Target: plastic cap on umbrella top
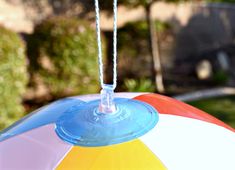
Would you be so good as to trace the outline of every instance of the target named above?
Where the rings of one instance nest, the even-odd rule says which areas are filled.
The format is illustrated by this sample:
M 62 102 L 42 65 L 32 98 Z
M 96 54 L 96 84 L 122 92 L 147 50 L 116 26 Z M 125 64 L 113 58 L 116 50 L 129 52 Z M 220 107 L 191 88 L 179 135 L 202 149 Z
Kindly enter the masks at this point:
M 92 100 L 83 104 L 68 110 L 65 113 L 56 123 L 56 128 L 55 130 L 58 136 L 63 140 L 71 144 L 76 145 L 90 147 L 104 146 L 116 144 L 125 142 L 131 140 L 135 139 L 143 135 L 153 128 L 157 124 L 158 120 L 158 112 L 151 106 L 146 103 L 139 101 L 130 99 L 120 98 L 115 98 L 114 93 L 115 85 L 106 84 L 102 84 L 102 89 L 100 93 L 100 100 Z
M 153 128 L 154 128 L 158 121 L 158 112 L 151 106 L 146 103 L 136 100 L 129 99 L 125 98 L 114 98 L 116 110 L 115 112 L 109 112 L 109 114 L 103 113 L 98 111 L 101 100 L 93 100 L 89 101 L 82 105 L 77 106 L 67 110 L 60 118 L 56 123 L 56 127 L 55 130 L 58 136 L 63 140 L 73 145 L 76 145 L 89 147 L 106 146 L 126 142 L 137 138 L 145 134 Z

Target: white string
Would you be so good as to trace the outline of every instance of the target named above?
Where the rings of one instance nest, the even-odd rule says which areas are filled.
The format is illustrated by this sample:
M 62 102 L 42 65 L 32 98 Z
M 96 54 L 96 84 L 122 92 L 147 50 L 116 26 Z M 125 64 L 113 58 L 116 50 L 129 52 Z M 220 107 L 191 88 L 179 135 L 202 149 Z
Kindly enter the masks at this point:
M 96 22 L 96 31 L 97 35 L 98 53 L 99 73 L 99 77 L 101 86 L 103 89 L 105 86 L 103 72 L 104 74 L 103 68 L 102 51 L 101 35 L 100 30 L 100 25 L 99 8 L 99 4 L 98 0 L 95 0 L 95 4 Z M 110 84 L 113 90 L 116 88 L 117 82 L 117 0 L 114 0 L 113 3 L 113 11 L 114 15 L 113 24 L 113 84 Z
M 113 11 L 114 15 L 113 28 L 113 87 L 115 90 L 117 83 L 117 0 L 114 0 L 113 3 Z
M 95 5 L 96 21 L 96 31 L 97 37 L 98 51 L 98 55 L 99 71 L 99 77 L 101 86 L 102 88 L 104 83 L 103 80 L 103 69 L 102 54 L 102 46 L 101 42 L 100 27 L 99 11 L 99 7 L 98 0 L 95 0 Z

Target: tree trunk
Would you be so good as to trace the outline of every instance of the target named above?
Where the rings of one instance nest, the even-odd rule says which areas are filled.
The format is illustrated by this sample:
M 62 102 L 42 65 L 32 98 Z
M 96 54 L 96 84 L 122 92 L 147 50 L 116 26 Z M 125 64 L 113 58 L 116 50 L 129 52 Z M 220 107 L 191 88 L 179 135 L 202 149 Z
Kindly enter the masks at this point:
M 161 65 L 160 54 L 160 50 L 159 46 L 158 37 L 154 21 L 151 16 L 151 9 L 152 3 L 148 3 L 150 4 L 146 5 L 146 10 L 148 27 L 149 31 L 149 46 L 152 59 L 152 74 L 153 80 L 155 83 L 155 87 L 157 92 L 164 93 L 165 91 L 163 81 L 162 70 Z

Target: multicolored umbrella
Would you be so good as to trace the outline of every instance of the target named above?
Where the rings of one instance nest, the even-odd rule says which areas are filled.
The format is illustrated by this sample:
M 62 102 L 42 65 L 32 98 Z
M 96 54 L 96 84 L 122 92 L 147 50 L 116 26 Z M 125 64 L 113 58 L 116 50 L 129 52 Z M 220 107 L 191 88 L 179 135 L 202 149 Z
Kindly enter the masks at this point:
M 184 103 L 168 97 L 155 94 L 125 93 L 118 93 L 115 97 L 122 97 L 123 103 L 127 102 L 142 103 L 149 109 L 149 117 L 143 116 L 140 112 L 136 112 L 137 115 L 142 115 L 141 120 L 134 117 L 132 121 L 127 117 L 117 116 L 113 119 L 114 114 L 103 119 L 99 121 L 89 117 L 83 117 L 82 112 L 79 107 L 85 108 L 86 103 L 95 102 L 99 95 L 92 95 L 67 98 L 57 101 L 34 112 L 21 120 L 1 133 L 0 140 L 0 170 L 49 170 L 53 169 L 76 170 L 74 169 L 111 170 L 115 169 L 124 170 L 154 170 L 158 169 L 187 170 L 198 169 L 202 170 L 219 169 L 234 170 L 235 152 L 235 130 L 230 127 L 219 120 L 206 113 Z M 133 127 L 133 122 L 140 124 L 135 132 L 135 127 L 131 129 L 125 127 Z M 84 118 L 80 121 L 75 115 L 79 115 Z M 74 125 L 74 120 L 79 123 Z M 139 110 L 137 104 L 135 110 Z M 148 124 L 142 124 L 142 122 L 148 122 Z M 124 125 L 119 123 L 124 121 Z M 62 134 L 61 129 L 65 131 Z M 85 126 L 82 121 L 86 122 Z M 63 134 L 72 135 L 67 136 Z M 108 122 L 112 123 L 107 125 Z
M 98 95 L 84 96 L 67 98 L 57 101 L 34 112 L 0 133 L 0 170 L 50 170 L 55 169 L 62 170 L 75 170 L 79 169 L 84 170 L 88 169 L 97 170 L 160 170 L 164 169 L 177 170 L 235 170 L 235 130 L 212 116 L 188 105 L 174 99 L 155 94 L 124 93 L 116 94 L 115 99 L 113 95 L 117 82 L 116 62 L 117 64 L 116 38 L 117 28 L 116 24 L 117 18 L 117 1 L 114 0 L 114 18 L 113 55 L 114 66 L 113 67 L 113 84 L 108 85 L 104 83 L 103 76 L 103 70 L 100 29 L 99 26 L 99 14 L 98 0 L 95 0 L 99 67 L 100 73 L 100 83 L 102 88 L 100 101 Z

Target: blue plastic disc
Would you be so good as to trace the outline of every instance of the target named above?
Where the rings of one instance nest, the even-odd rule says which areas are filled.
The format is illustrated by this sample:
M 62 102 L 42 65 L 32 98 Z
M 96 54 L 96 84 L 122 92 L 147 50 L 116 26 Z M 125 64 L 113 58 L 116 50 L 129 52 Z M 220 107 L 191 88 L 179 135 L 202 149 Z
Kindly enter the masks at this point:
M 115 113 L 107 114 L 97 112 L 100 100 L 96 100 L 80 105 L 73 107 L 65 112 L 62 117 L 60 117 L 56 123 L 56 132 L 60 138 L 69 143 L 75 145 L 92 147 L 95 146 L 105 146 L 125 142 L 139 137 L 143 135 L 153 128 L 157 124 L 158 120 L 158 114 L 156 110 L 151 106 L 143 102 L 136 100 L 121 98 L 114 99 L 117 109 Z

